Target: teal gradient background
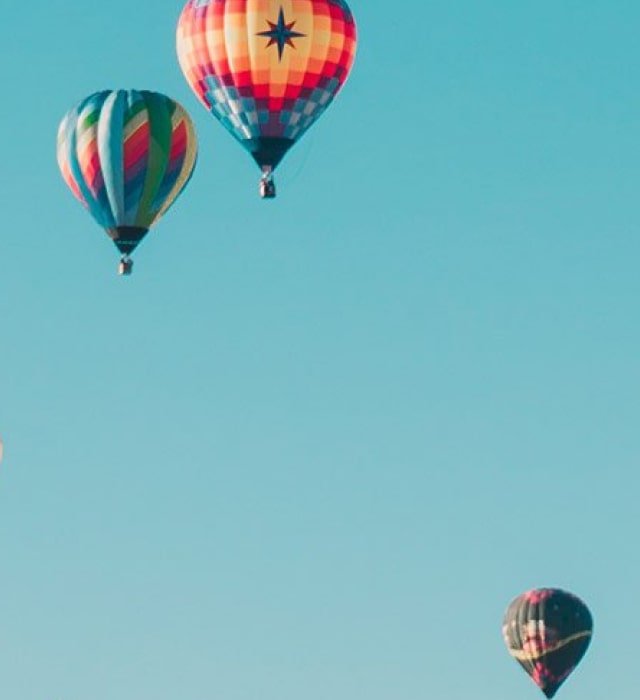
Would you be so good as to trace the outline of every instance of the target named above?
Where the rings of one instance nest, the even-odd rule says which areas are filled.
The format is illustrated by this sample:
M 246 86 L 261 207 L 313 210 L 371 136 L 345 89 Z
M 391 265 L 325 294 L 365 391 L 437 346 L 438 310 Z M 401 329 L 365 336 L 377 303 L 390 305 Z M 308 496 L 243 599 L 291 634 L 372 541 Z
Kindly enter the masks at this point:
M 278 173 L 279 199 L 259 201 L 255 163 L 193 98 L 177 66 L 173 37 L 181 3 L 119 0 L 100 3 L 36 2 L 3 4 L 0 28 L 4 76 L 2 185 L 3 225 L 0 234 L 0 428 L 6 455 L 0 470 L 0 696 L 12 700 L 386 700 L 394 699 L 481 700 L 543 698 L 504 649 L 500 630 L 503 611 L 515 595 L 536 586 L 563 586 L 585 599 L 595 616 L 595 637 L 584 662 L 557 695 L 564 700 L 635 700 L 639 559 L 640 376 L 638 159 L 640 6 L 632 1 L 352 2 L 361 41 L 352 77 L 332 107 L 287 158 Z M 189 188 L 138 250 L 133 277 L 116 276 L 117 251 L 63 184 L 55 160 L 56 126 L 67 109 L 93 90 L 131 86 L 165 92 L 186 106 L 198 127 L 201 155 Z

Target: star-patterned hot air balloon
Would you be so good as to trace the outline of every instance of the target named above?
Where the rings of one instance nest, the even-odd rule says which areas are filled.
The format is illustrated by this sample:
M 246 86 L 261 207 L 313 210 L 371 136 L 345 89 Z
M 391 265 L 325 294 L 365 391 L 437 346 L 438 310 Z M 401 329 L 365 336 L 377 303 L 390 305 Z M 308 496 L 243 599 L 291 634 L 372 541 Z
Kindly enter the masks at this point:
M 574 595 L 558 589 L 545 588 L 529 591 L 516 598 L 508 607 L 503 621 L 503 636 L 509 652 L 519 663 L 548 698 L 552 698 L 583 657 L 590 643 L 593 627 L 592 617 L 586 605 Z
M 263 172 L 260 191 L 264 198 L 276 196 L 272 173 L 289 149 L 317 120 L 334 98 L 348 77 L 356 52 L 356 28 L 353 16 L 344 0 L 189 0 L 180 17 L 177 32 L 177 52 L 181 67 L 189 84 L 201 102 L 251 154 Z
M 116 90 L 98 92 L 87 97 L 65 115 L 59 127 L 57 153 L 59 166 L 65 181 L 75 196 L 106 231 L 122 254 L 119 268 L 120 274 L 130 274 L 132 266 L 129 256 L 149 230 L 167 210 L 186 186 L 193 172 L 197 155 L 197 140 L 191 119 L 180 105 L 165 95 L 149 91 Z

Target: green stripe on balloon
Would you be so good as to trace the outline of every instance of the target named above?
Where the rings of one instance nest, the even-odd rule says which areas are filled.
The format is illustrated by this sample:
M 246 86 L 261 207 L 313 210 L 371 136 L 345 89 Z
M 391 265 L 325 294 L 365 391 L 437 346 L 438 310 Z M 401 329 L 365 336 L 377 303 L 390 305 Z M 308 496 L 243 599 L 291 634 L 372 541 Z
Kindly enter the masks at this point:
M 149 149 L 146 178 L 140 201 L 136 225 L 147 228 L 152 223 L 154 214 L 151 210 L 151 206 L 156 197 L 160 186 L 164 178 L 169 156 L 172 132 L 171 121 L 167 107 L 167 101 L 161 96 L 154 93 L 144 92 L 144 100 L 148 111 L 150 132 Z

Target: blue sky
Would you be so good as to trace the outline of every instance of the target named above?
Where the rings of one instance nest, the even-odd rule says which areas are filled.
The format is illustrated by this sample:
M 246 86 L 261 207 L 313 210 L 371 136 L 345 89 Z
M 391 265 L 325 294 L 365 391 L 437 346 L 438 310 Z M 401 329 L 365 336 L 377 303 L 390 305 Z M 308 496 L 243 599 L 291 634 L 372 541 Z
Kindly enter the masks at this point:
M 582 596 L 595 614 L 593 647 L 557 697 L 635 699 L 635 594 L 640 584 L 638 488 L 640 380 L 638 158 L 638 5 L 629 1 L 455 2 L 351 2 L 359 27 L 359 52 L 351 79 L 337 101 L 286 160 L 278 174 L 279 196 L 273 203 L 258 200 L 256 165 L 193 98 L 175 60 L 174 34 L 180 3 L 118 0 L 95 5 L 41 0 L 3 7 L 0 27 L 5 77 L 2 174 L 4 225 L 0 234 L 0 430 L 7 448 L 0 472 L 0 691 L 10 700 L 335 700 L 410 697 L 483 700 L 543 697 L 503 649 L 500 618 L 512 597 L 533 586 L 562 586 Z M 116 276 L 117 251 L 67 190 L 56 168 L 54 135 L 63 113 L 85 95 L 110 86 L 160 90 L 179 100 L 195 118 L 201 155 L 190 187 L 136 253 L 136 271 L 129 280 Z

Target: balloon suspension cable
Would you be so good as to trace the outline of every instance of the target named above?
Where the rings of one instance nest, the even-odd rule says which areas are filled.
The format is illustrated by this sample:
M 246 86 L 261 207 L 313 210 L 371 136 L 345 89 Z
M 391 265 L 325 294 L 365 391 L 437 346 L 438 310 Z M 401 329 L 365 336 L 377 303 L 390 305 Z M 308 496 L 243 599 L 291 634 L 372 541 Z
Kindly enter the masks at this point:
M 260 196 L 264 199 L 271 199 L 276 197 L 276 190 L 272 167 L 267 165 L 262 167 L 262 175 L 259 188 Z
M 118 267 L 118 274 L 122 276 L 126 276 L 131 275 L 133 266 L 133 260 L 127 255 L 123 255 L 120 260 Z

